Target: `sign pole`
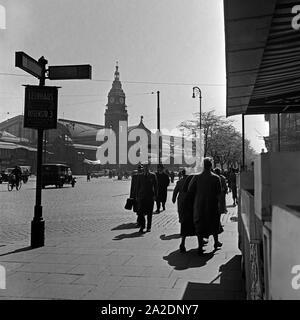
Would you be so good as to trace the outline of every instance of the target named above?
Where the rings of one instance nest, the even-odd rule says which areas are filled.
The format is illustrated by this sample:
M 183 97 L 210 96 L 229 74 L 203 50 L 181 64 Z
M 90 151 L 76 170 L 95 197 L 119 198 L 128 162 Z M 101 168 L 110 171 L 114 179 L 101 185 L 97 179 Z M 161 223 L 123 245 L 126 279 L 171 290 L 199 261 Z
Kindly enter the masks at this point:
M 36 248 L 44 246 L 45 238 L 45 222 L 42 215 L 42 207 L 41 203 L 42 197 L 42 159 L 43 153 L 42 155 L 43 147 L 43 129 L 39 127 L 38 132 L 37 155 L 37 169 L 36 192 L 36 201 L 34 209 L 34 217 L 31 223 L 31 247 Z M 46 64 L 49 62 L 42 56 L 38 61 L 42 68 L 42 76 L 40 80 L 39 86 L 45 86 L 45 80 Z

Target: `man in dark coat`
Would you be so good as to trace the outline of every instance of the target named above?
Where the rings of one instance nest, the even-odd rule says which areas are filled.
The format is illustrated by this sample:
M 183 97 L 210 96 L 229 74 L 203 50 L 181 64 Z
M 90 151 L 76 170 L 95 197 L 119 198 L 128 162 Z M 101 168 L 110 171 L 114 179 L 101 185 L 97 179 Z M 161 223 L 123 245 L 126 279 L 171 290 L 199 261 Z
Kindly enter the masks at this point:
M 233 168 L 231 168 L 229 172 L 229 177 L 228 179 L 230 188 L 232 192 L 233 204 L 234 207 L 236 205 L 238 201 L 237 200 L 237 191 L 236 176 L 235 169 Z
M 137 192 L 136 187 L 137 189 L 137 183 L 139 175 L 142 174 L 143 170 L 143 167 L 140 163 L 137 168 L 137 171 L 133 171 L 132 175 L 130 191 L 130 198 L 134 199 L 133 212 L 135 212 L 137 215 L 137 219 L 136 226 L 140 228 L 138 214 L 138 209 L 136 195 L 137 197 Z
M 165 173 L 163 169 L 164 169 L 163 165 L 159 165 L 158 168 L 158 170 L 156 174 L 158 185 L 158 192 L 156 201 L 157 207 L 156 213 L 159 213 L 161 204 L 162 204 L 162 208 L 164 212 L 165 209 L 165 205 L 167 198 L 167 189 L 170 183 L 170 180 L 168 174 Z
M 145 225 L 146 223 L 145 218 L 145 214 L 147 217 L 147 232 L 151 231 L 152 218 L 154 202 L 157 196 L 157 182 L 156 175 L 149 171 L 149 165 L 144 163 L 143 168 L 144 172 L 138 176 L 136 187 L 136 192 L 138 221 L 140 228 L 139 232 L 144 232 Z
M 221 192 L 221 185 L 220 178 L 212 172 L 212 160 L 209 158 L 204 158 L 204 169 L 202 173 L 198 175 L 195 175 L 189 185 L 189 192 L 193 192 L 195 194 L 193 210 L 193 218 L 196 232 L 198 239 L 198 253 L 203 255 L 203 238 L 207 238 L 212 234 L 214 238 L 214 248 L 216 249 L 222 246 L 222 243 L 218 241 L 218 234 L 222 232 L 218 207 L 219 200 Z
M 223 214 L 227 212 L 226 203 L 226 195 L 228 191 L 226 180 L 226 178 L 222 175 L 220 170 L 219 168 L 215 168 L 214 171 L 215 174 L 219 176 L 221 183 L 221 192 L 219 206 L 219 210 L 220 214 Z

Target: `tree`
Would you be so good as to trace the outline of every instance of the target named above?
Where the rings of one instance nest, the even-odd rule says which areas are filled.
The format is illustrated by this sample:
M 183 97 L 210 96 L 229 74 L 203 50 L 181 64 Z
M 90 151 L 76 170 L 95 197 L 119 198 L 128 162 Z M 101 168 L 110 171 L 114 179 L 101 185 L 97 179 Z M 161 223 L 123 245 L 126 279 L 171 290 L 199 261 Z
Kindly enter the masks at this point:
M 203 135 L 204 153 L 204 157 L 209 156 L 213 158 L 215 164 L 219 164 L 223 170 L 225 165 L 228 167 L 237 167 L 242 162 L 242 137 L 240 133 L 233 125 L 233 121 L 226 119 L 222 116 L 216 115 L 214 110 L 207 112 L 203 112 L 201 118 Z M 195 113 L 196 119 L 183 121 L 178 127 L 189 135 L 192 135 L 195 131 L 199 130 L 199 113 Z M 245 138 L 245 160 L 247 166 L 255 159 L 255 152 L 251 146 L 249 141 Z

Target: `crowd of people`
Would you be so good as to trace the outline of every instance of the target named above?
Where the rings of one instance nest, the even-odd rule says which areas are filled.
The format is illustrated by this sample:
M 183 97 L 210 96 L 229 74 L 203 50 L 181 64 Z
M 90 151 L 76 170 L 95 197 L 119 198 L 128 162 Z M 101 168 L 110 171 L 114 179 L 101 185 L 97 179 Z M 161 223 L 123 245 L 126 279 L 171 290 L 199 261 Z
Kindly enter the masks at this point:
M 219 249 L 223 245 L 219 240 L 219 234 L 223 232 L 223 228 L 221 224 L 221 214 L 227 214 L 226 201 L 226 195 L 229 191 L 232 192 L 234 207 L 237 203 L 236 170 L 232 168 L 227 172 L 223 172 L 218 168 L 213 169 L 213 163 L 211 158 L 205 158 L 203 164 L 204 168 L 202 173 L 194 175 L 187 175 L 184 169 L 179 173 L 179 179 L 176 183 L 172 197 L 173 204 L 177 201 L 177 207 L 180 225 L 181 242 L 179 248 L 180 252 L 186 252 L 185 243 L 186 237 L 191 236 L 197 236 L 198 242 L 198 254 L 203 255 L 203 246 L 207 243 L 210 236 L 213 236 L 215 250 Z M 167 191 L 170 183 L 174 182 L 174 176 L 169 173 L 162 165 L 158 165 L 157 173 L 150 172 L 148 164 L 139 164 L 137 170 L 132 176 L 130 195 L 133 210 L 137 215 L 137 219 L 136 223 L 140 233 L 151 231 L 153 209 L 156 201 L 156 213 L 166 210 Z

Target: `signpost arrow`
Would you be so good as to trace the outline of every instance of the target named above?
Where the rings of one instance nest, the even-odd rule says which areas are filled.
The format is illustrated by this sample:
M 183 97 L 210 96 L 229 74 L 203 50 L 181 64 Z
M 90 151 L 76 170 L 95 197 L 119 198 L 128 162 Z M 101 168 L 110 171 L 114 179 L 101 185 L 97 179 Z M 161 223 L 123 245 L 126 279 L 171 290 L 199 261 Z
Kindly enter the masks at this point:
M 41 78 L 43 77 L 43 66 L 37 61 L 28 55 L 23 52 L 15 52 L 15 66 L 20 68 L 34 76 L 40 79 Z
M 92 71 L 91 65 L 63 65 L 61 66 L 49 66 L 48 69 L 48 78 L 51 80 L 58 80 L 77 79 L 91 79 L 91 69 Z

